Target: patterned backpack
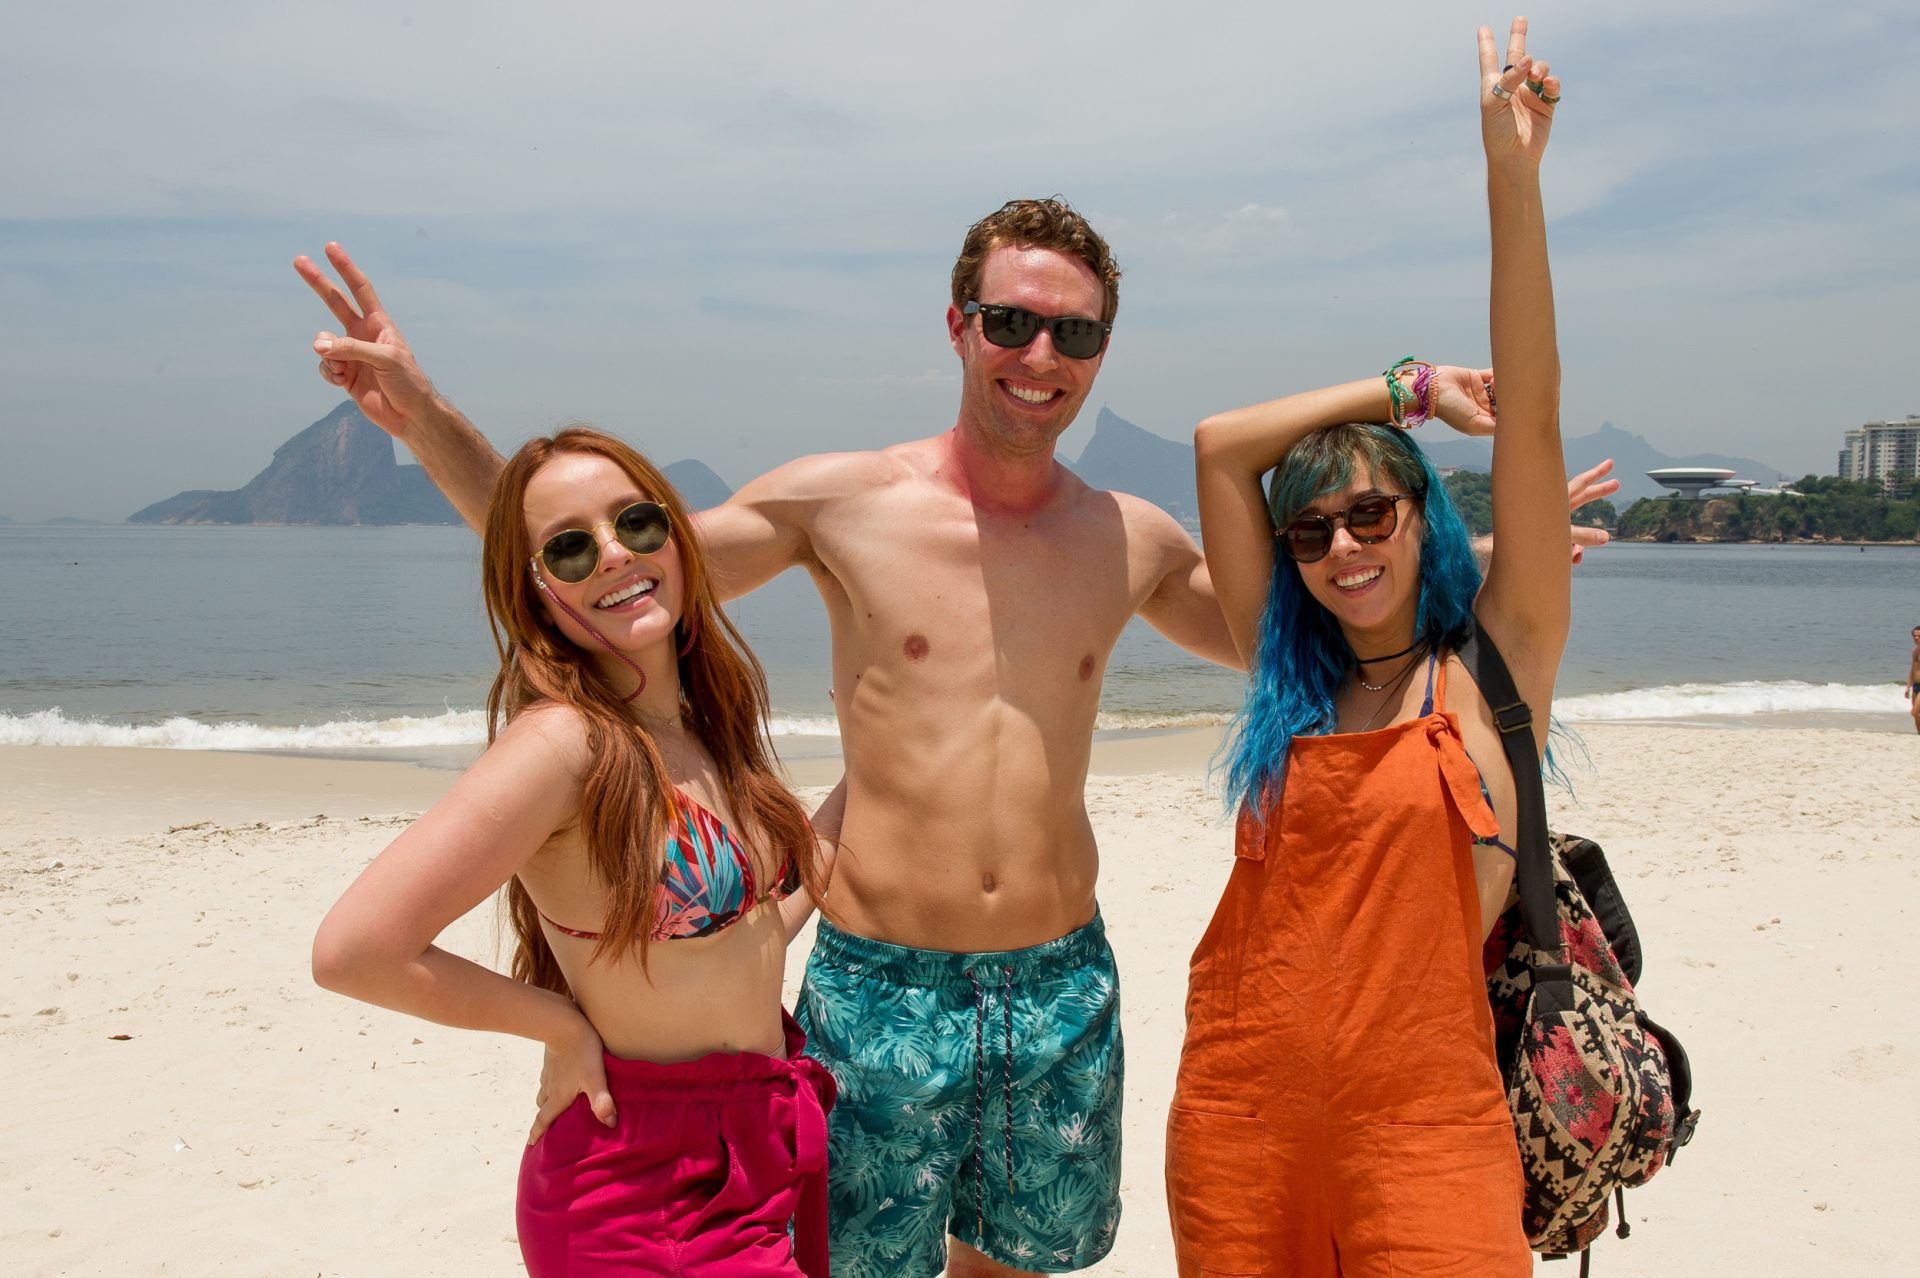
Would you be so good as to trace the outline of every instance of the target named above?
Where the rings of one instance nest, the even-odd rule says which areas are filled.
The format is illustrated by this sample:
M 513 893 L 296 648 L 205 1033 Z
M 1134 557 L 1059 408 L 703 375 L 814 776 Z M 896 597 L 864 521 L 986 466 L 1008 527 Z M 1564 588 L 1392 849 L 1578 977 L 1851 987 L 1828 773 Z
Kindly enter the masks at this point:
M 1678 1039 L 1641 1012 L 1633 989 L 1641 974 L 1641 951 L 1636 929 L 1600 848 L 1589 840 L 1547 832 L 1543 786 L 1529 713 L 1491 639 L 1479 631 L 1457 649 L 1495 715 L 1516 781 L 1519 816 L 1515 898 L 1491 931 L 1485 953 L 1498 1050 L 1519 1145 L 1526 1189 L 1523 1219 L 1531 1248 L 1550 1256 L 1582 1253 L 1582 1275 L 1587 1271 L 1586 1247 L 1608 1226 L 1610 1196 L 1621 1206 L 1619 1237 L 1628 1235 L 1623 1190 L 1644 1184 L 1692 1139 L 1699 1116 L 1691 1107 L 1690 1065 Z

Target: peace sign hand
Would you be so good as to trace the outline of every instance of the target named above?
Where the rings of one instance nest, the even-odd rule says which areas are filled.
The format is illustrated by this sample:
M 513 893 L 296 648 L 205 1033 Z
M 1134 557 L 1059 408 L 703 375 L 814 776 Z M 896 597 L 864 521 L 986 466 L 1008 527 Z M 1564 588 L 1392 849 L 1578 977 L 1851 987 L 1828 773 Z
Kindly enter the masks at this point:
M 324 330 L 315 336 L 313 349 L 320 358 L 320 374 L 327 383 L 344 389 L 368 418 L 392 435 L 402 438 L 432 403 L 435 393 L 431 383 L 418 367 L 397 327 L 385 312 L 369 280 L 337 243 L 328 243 L 325 254 L 351 293 L 344 292 L 318 265 L 305 255 L 294 258 L 294 269 L 327 306 L 346 331 L 342 336 Z
M 1545 61 L 1534 61 L 1526 51 L 1527 18 L 1515 17 L 1511 27 L 1504 64 L 1497 58 L 1492 30 L 1484 26 L 1478 29 L 1483 139 L 1489 160 L 1516 159 L 1538 166 L 1545 149 L 1557 103 L 1561 96 L 1561 84 Z

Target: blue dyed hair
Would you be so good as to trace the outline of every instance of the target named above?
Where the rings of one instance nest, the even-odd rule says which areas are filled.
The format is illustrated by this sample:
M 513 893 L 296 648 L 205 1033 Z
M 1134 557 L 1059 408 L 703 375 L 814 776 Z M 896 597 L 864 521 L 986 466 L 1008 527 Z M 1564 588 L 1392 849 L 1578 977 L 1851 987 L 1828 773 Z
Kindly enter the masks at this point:
M 1434 468 L 1407 432 L 1378 424 L 1347 423 L 1317 431 L 1290 450 L 1271 480 L 1269 506 L 1276 529 L 1287 525 L 1311 502 L 1349 486 L 1358 468 L 1405 488 L 1419 504 L 1426 529 L 1421 546 L 1415 638 L 1439 648 L 1461 642 L 1473 620 L 1473 605 L 1481 584 L 1466 528 Z M 1333 700 L 1355 657 L 1333 615 L 1304 587 L 1298 567 L 1276 547 L 1272 579 L 1245 702 L 1234 720 L 1226 753 L 1228 803 L 1264 808 L 1263 798 L 1277 796 L 1291 742 L 1295 735 L 1328 731 L 1335 720 Z

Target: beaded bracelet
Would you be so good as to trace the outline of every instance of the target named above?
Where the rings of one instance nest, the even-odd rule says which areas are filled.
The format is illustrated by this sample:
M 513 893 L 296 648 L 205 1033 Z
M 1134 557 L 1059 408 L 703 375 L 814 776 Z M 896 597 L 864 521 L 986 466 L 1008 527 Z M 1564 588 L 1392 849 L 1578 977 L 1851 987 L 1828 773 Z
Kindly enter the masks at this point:
M 1435 403 L 1434 383 L 1436 370 L 1432 364 L 1422 363 L 1414 378 L 1412 390 L 1415 403 L 1414 410 L 1406 415 L 1406 426 L 1410 429 L 1425 423 L 1433 418 Z
M 1400 429 L 1410 429 L 1432 418 L 1434 406 L 1432 384 L 1435 370 L 1432 364 L 1409 356 L 1398 360 L 1383 373 L 1390 396 L 1389 422 Z M 1414 374 L 1411 390 L 1401 382 L 1402 373 L 1411 368 Z M 1410 401 L 1414 412 L 1409 414 L 1406 407 Z

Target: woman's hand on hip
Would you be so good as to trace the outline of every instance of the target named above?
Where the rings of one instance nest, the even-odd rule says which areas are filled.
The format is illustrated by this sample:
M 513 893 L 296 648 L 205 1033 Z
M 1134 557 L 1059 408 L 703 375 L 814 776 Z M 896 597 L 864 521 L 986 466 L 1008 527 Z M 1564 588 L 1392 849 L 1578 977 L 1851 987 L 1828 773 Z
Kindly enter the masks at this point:
M 569 1108 L 578 1096 L 586 1096 L 593 1113 L 604 1126 L 613 1127 L 617 1118 L 616 1108 L 607 1083 L 601 1038 L 587 1019 L 581 1014 L 573 1031 L 559 1039 L 547 1041 L 539 1090 L 536 1097 L 538 1109 L 527 1139 L 528 1146 L 536 1143 L 557 1118 Z

